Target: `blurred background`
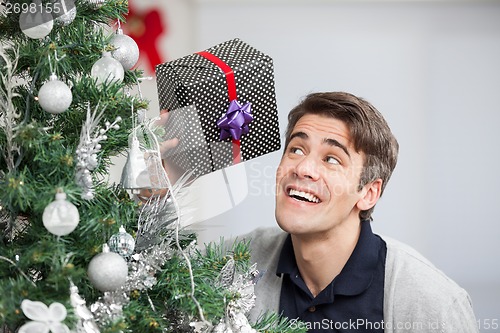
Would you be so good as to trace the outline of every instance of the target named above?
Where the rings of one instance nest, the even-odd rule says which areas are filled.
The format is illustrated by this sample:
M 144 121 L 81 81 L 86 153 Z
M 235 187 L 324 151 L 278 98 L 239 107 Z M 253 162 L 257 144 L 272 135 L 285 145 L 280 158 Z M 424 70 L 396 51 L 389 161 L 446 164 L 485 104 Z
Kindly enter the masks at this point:
M 124 30 L 138 41 L 141 54 L 140 66 L 153 78 L 142 84 L 143 95 L 151 100 L 150 117 L 159 113 L 154 65 L 200 51 L 227 40 L 239 38 L 274 58 L 277 100 L 282 134 L 286 125 L 287 112 L 306 94 L 317 91 L 348 91 L 369 100 L 383 113 L 400 143 L 400 158 L 396 169 L 383 197 L 375 210 L 373 227 L 376 233 L 396 238 L 414 247 L 470 293 L 481 332 L 500 331 L 500 218 L 497 214 L 500 207 L 500 102 L 500 1 L 437 1 L 237 0 L 129 0 L 132 10 Z M 203 243 L 246 233 L 259 226 L 274 226 L 274 176 L 281 155 L 279 151 L 203 177 L 196 181 L 196 208 L 189 220 L 199 232 L 199 241 Z M 123 158 L 118 158 L 110 180 L 119 180 Z

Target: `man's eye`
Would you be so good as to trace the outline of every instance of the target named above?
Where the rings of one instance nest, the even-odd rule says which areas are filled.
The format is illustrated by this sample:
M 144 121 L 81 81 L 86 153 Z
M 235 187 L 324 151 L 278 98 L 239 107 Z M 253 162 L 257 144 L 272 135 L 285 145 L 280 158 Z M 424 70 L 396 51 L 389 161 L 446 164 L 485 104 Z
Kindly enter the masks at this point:
M 291 153 L 299 155 L 304 155 L 304 151 L 303 153 L 302 149 L 294 147 L 293 146 L 290 150 Z
M 339 160 L 334 157 L 330 156 L 327 156 L 325 160 L 326 160 L 327 163 L 331 164 L 338 165 L 340 164 Z

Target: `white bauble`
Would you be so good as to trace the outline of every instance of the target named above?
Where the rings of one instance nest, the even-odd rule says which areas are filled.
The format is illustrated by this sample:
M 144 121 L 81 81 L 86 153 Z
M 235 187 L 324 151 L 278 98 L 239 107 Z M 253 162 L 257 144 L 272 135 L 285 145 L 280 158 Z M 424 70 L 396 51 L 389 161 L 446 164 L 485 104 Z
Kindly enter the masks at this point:
M 63 7 L 67 9 L 63 13 L 55 18 L 55 21 L 63 26 L 66 26 L 72 23 L 76 17 L 77 11 L 75 5 L 69 0 L 59 0 L 61 1 L 55 3 L 60 3 L 66 1 L 65 7 Z M 68 5 L 72 4 L 72 7 Z
M 20 14 L 19 21 L 19 25 L 23 33 L 30 38 L 35 39 L 39 39 L 43 38 L 48 35 L 51 31 L 53 27 L 54 23 L 53 18 L 51 14 L 44 10 L 40 10 L 40 5 L 37 4 L 35 13 L 28 11 L 24 11 Z
M 116 83 L 122 83 L 124 76 L 124 70 L 122 64 L 117 60 L 112 57 L 110 52 L 104 52 L 99 60 L 95 62 L 91 69 L 91 76 L 97 80 L 97 84 L 101 84 L 105 82 L 110 83 L 114 81 Z
M 66 194 L 63 192 L 59 192 L 55 194 L 57 199 L 45 207 L 42 217 L 43 223 L 46 229 L 51 233 L 58 236 L 62 236 L 67 235 L 73 231 L 77 226 L 79 222 L 79 213 L 77 208 L 70 202 L 66 200 Z
M 63 82 L 57 79 L 57 75 L 53 74 L 49 77 L 49 81 L 43 84 L 39 91 L 38 96 L 38 100 L 42 109 L 50 113 L 54 114 L 58 114 L 63 112 L 68 109 L 72 102 L 72 93 L 70 88 Z
M 128 274 L 128 266 L 124 258 L 118 254 L 110 251 L 108 246 L 104 243 L 102 252 L 93 257 L 89 264 L 87 272 L 90 281 L 94 287 L 103 292 L 110 291 L 115 291 L 125 284 Z
M 110 43 L 116 48 L 111 53 L 113 57 L 120 62 L 123 66 L 125 70 L 131 69 L 137 62 L 139 58 L 139 48 L 134 39 L 127 35 L 124 35 L 122 29 L 118 29 L 116 34 L 111 38 Z

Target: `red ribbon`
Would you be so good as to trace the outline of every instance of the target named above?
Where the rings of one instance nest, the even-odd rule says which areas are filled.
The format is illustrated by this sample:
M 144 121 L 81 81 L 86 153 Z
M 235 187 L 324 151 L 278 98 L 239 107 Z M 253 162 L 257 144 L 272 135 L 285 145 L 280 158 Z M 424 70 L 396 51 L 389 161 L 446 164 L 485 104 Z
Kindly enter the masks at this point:
M 234 72 L 231 67 L 222 60 L 216 56 L 210 53 L 205 51 L 197 52 L 201 57 L 202 56 L 216 65 L 224 72 L 226 79 L 227 88 L 229 100 L 230 102 L 237 99 L 236 84 L 235 79 Z M 241 144 L 239 140 L 232 139 L 233 147 L 233 163 L 236 164 L 241 162 Z

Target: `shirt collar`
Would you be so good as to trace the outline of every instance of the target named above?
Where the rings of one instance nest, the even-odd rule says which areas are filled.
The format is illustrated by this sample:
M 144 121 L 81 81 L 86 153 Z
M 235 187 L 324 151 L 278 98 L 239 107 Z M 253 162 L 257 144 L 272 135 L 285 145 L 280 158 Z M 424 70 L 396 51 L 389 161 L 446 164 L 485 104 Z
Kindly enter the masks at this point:
M 382 244 L 382 240 L 372 232 L 370 221 L 361 221 L 361 229 L 358 241 L 350 257 L 340 273 L 332 282 L 328 288 L 332 287 L 333 294 L 342 295 L 357 295 L 361 293 L 369 287 L 372 281 L 377 266 L 379 253 Z M 283 245 L 277 267 L 276 273 L 279 277 L 283 274 L 298 274 L 298 270 L 293 249 L 293 245 L 290 234 L 288 235 Z

